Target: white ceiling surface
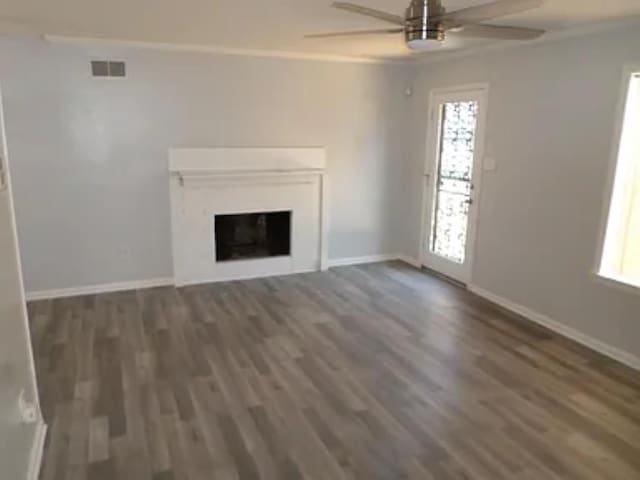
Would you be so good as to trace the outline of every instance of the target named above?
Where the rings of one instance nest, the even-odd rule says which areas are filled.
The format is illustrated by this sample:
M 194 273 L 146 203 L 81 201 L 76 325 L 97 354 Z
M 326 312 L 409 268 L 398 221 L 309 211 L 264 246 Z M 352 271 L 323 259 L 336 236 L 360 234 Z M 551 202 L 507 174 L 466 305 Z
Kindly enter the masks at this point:
M 400 34 L 329 39 L 303 39 L 304 34 L 360 29 L 383 28 L 393 26 L 384 22 L 328 7 L 331 0 L 43 0 L 2 0 L 0 7 L 0 31 L 22 31 L 60 36 L 70 36 L 143 42 L 186 44 L 223 48 L 350 56 L 387 57 L 403 57 L 410 54 Z M 555 32 L 594 22 L 615 20 L 640 15 L 640 0 L 546 0 L 545 5 L 539 9 L 497 20 L 491 23 L 540 28 Z M 403 13 L 410 0 L 354 0 L 358 3 L 398 14 Z M 488 41 L 469 39 L 457 41 L 450 39 L 440 50 L 455 50 L 485 45 Z M 451 11 L 489 2 L 487 0 L 443 0 L 446 10 Z

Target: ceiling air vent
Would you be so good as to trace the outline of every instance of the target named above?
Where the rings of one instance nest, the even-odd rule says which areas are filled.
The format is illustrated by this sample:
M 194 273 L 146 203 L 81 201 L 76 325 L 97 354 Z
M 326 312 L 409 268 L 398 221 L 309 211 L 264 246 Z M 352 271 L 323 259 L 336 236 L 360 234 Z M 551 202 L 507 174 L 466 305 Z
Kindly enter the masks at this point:
M 119 77 L 121 78 L 126 76 L 126 71 L 125 62 L 121 61 L 111 61 L 102 60 L 98 61 L 91 61 L 91 69 L 93 77 L 98 77 L 102 78 L 107 77 Z

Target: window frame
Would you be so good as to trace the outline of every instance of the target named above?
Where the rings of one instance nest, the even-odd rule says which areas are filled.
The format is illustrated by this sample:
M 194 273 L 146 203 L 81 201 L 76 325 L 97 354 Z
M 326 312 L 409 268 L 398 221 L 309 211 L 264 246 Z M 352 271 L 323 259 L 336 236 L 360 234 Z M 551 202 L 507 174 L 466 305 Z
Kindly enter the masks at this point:
M 606 275 L 602 273 L 602 266 L 609 222 L 614 191 L 625 116 L 632 76 L 640 74 L 640 63 L 626 64 L 623 69 L 617 106 L 615 110 L 616 115 L 613 132 L 607 176 L 603 197 L 601 217 L 596 255 L 592 275 L 595 279 L 599 283 L 631 293 L 640 295 L 640 286 L 625 280 L 624 278 Z

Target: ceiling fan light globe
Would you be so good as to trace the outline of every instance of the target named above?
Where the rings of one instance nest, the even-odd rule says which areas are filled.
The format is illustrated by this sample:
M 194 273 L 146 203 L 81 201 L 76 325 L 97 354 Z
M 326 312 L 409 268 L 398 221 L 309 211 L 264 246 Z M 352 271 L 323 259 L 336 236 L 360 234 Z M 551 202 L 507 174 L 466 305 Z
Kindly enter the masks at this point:
M 430 39 L 415 39 L 407 41 L 407 45 L 411 50 L 416 51 L 426 51 L 436 49 L 441 47 L 442 43 L 440 40 Z

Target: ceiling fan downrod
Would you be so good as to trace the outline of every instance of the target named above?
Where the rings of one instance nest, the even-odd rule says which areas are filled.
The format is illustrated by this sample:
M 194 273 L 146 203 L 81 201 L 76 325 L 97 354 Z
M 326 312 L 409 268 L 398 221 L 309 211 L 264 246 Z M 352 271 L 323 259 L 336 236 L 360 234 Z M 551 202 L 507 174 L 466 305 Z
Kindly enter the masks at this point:
M 405 38 L 407 43 L 411 48 L 444 41 L 445 37 L 445 31 L 437 21 L 432 21 L 429 19 L 438 17 L 444 14 L 444 9 L 441 4 L 440 0 L 412 0 L 410 6 L 407 8 L 406 15 Z

